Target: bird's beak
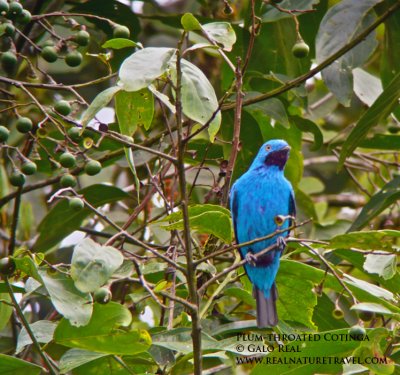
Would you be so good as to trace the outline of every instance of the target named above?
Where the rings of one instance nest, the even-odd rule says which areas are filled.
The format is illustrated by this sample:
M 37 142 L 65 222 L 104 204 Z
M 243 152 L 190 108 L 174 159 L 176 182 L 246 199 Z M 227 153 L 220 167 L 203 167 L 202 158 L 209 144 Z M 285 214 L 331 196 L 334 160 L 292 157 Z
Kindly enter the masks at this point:
M 279 150 L 281 151 L 290 151 L 291 149 L 292 148 L 288 145 L 286 146 L 284 146 L 284 147 Z

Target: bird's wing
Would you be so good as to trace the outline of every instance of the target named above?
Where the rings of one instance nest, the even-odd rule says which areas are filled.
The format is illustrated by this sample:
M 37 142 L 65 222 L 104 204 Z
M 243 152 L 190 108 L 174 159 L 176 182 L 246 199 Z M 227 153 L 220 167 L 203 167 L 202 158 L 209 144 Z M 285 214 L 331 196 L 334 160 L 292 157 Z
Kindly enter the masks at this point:
M 231 190 L 230 203 L 232 217 L 234 233 L 235 235 L 236 242 L 238 245 L 241 241 L 238 237 L 237 223 L 239 202 L 238 194 L 235 189 L 234 186 Z M 244 259 L 243 249 L 239 248 L 238 248 L 241 258 Z
M 296 215 L 296 205 L 294 195 L 294 193 L 292 189 L 289 198 L 289 215 L 293 216 L 294 218 Z M 294 221 L 292 220 L 290 220 L 290 225 L 293 225 L 294 223 Z
M 236 191 L 233 186 L 231 191 L 230 202 L 232 218 L 234 231 L 235 237 L 238 244 L 239 242 L 237 231 L 237 226 L 238 206 L 238 200 Z

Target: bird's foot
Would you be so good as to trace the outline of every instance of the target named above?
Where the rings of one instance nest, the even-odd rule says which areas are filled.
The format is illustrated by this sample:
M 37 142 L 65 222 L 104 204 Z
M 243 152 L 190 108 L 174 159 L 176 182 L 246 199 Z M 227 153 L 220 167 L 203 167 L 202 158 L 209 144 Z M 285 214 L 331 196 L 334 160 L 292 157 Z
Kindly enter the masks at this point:
M 255 266 L 257 265 L 257 258 L 253 253 L 249 252 L 248 251 L 245 257 L 246 260 L 250 265 Z
M 279 236 L 277 239 L 277 243 L 276 243 L 279 250 L 283 252 L 285 248 L 287 245 L 286 240 L 283 236 Z

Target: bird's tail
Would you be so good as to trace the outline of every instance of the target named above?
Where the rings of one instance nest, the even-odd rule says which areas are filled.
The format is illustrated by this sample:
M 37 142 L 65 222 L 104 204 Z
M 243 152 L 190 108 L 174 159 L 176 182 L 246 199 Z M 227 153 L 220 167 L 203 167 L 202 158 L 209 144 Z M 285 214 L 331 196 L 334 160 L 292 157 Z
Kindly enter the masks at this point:
M 278 322 L 278 317 L 276 307 L 276 301 L 278 297 L 277 293 L 277 289 L 275 283 L 272 286 L 269 297 L 265 297 L 265 295 L 263 291 L 254 286 L 253 294 L 256 299 L 257 313 L 257 324 L 258 328 L 263 328 L 267 327 L 276 326 Z

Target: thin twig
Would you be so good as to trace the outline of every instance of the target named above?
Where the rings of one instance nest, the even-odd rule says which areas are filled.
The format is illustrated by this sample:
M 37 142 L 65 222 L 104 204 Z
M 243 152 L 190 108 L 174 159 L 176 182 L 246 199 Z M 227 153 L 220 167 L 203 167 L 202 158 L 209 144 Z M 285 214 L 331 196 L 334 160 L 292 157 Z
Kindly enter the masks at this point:
M 242 77 L 241 60 L 238 56 L 237 63 L 235 72 L 236 84 L 236 102 L 235 109 L 234 124 L 232 144 L 232 149 L 226 170 L 225 184 L 224 185 L 222 195 L 222 200 L 221 202 L 223 206 L 227 206 L 228 202 L 230 184 L 236 159 L 239 151 L 240 145 L 241 114 L 242 110 L 243 100 L 242 83 Z
M 11 285 L 10 285 L 8 277 L 5 277 L 5 281 L 7 288 L 9 294 L 13 304 L 15 310 L 22 324 L 23 325 L 32 341 L 33 345 L 35 346 L 43 360 L 49 373 L 53 375 L 57 375 L 57 372 L 54 370 L 52 365 L 47 357 L 43 351 L 32 330 L 29 323 L 25 317 L 23 312 L 20 307 L 14 295 Z
M 353 300 L 353 304 L 357 304 L 358 302 L 355 296 L 343 281 L 334 269 L 324 257 L 317 251 L 305 242 L 303 241 L 304 242 L 300 242 L 300 244 L 308 249 L 313 254 L 319 258 L 322 262 L 332 273 L 337 280 L 347 292 L 352 299 Z

